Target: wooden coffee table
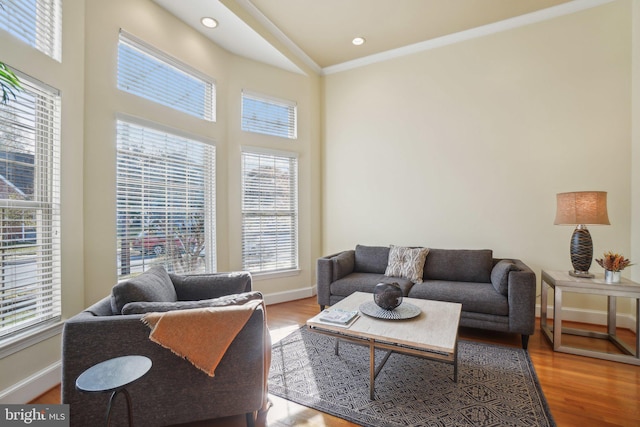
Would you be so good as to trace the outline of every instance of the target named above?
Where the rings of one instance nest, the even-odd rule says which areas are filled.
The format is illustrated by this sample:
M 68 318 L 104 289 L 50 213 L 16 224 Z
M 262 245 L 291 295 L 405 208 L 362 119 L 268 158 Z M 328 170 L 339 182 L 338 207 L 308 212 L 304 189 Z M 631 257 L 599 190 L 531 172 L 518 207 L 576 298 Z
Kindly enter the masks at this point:
M 410 298 L 404 298 L 402 303 L 407 302 L 420 308 L 421 313 L 414 318 L 403 320 L 387 320 L 371 317 L 360 313 L 359 318 L 348 327 L 321 322 L 317 315 L 307 321 L 307 325 L 312 331 L 336 337 L 336 356 L 338 353 L 340 339 L 369 346 L 370 350 L 370 399 L 374 401 L 375 379 L 389 357 L 394 352 L 416 356 L 452 364 L 454 369 L 453 380 L 457 383 L 457 353 L 458 329 L 461 312 L 461 304 Z M 350 311 L 355 310 L 363 303 L 374 300 L 372 293 L 355 292 L 331 307 Z M 375 349 L 389 350 L 376 368 L 375 356 Z

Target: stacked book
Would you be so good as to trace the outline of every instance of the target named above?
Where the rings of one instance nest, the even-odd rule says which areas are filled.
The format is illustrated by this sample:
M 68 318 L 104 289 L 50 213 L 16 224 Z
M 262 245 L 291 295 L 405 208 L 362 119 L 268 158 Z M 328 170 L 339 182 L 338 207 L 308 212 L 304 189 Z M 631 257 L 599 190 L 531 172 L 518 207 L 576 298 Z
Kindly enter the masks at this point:
M 330 308 L 324 310 L 318 315 L 317 319 L 321 322 L 333 324 L 338 325 L 346 326 L 350 324 L 357 319 L 358 315 L 358 310 L 349 311 L 336 308 Z

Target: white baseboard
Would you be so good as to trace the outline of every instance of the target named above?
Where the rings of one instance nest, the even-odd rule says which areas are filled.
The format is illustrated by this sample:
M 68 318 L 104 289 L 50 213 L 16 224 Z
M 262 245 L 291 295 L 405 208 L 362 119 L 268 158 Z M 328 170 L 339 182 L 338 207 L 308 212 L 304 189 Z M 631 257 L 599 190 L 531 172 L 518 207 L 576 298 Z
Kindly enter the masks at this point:
M 296 300 L 310 297 L 316 295 L 316 289 L 315 285 L 307 288 L 301 288 L 293 290 L 267 294 L 263 294 L 264 300 L 267 305 L 274 304 Z
M 0 404 L 24 404 L 29 402 L 60 383 L 61 381 L 61 360 L 55 363 L 15 384 L 7 389 L 0 391 Z
M 562 312 L 562 318 L 563 320 L 600 325 L 607 325 L 607 312 L 605 311 L 589 310 L 563 307 Z M 636 323 L 634 315 L 617 313 L 616 318 L 616 323 L 617 327 L 625 328 L 637 333 L 636 328 Z M 540 305 L 536 304 L 536 317 L 540 318 Z M 553 319 L 553 310 L 548 310 L 547 315 L 548 319 Z

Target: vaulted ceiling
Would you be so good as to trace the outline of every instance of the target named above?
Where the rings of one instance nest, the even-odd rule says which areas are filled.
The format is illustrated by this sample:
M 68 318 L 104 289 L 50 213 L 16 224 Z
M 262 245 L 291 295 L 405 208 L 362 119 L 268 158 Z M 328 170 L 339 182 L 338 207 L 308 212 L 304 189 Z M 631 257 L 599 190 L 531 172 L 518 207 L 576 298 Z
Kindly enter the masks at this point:
M 451 37 L 460 37 L 475 31 L 489 31 L 500 26 L 507 28 L 547 19 L 604 3 L 611 0 L 219 0 L 153 0 L 158 4 L 224 48 L 234 53 L 299 73 L 301 62 L 318 73 L 351 63 L 409 47 L 440 42 Z M 214 29 L 207 29 L 199 22 L 204 15 L 217 19 L 219 26 Z M 364 37 L 365 43 L 359 46 L 351 44 L 354 37 Z

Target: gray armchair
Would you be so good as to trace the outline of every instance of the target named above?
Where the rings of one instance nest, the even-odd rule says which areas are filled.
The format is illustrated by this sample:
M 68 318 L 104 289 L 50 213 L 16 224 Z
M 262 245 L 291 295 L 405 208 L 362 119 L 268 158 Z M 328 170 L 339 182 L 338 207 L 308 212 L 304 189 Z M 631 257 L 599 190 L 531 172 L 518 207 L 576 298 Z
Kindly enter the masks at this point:
M 214 377 L 210 377 L 186 360 L 179 357 L 149 339 L 150 329 L 141 321 L 142 313 L 221 305 L 237 304 L 263 297 L 259 292 L 251 292 L 251 276 L 247 273 L 233 273 L 187 276 L 168 275 L 164 270 L 155 269 L 133 279 L 115 286 L 112 294 L 67 321 L 63 331 L 62 364 L 62 402 L 70 405 L 71 426 L 83 427 L 104 424 L 109 393 L 84 393 L 76 390 L 75 381 L 83 371 L 100 362 L 115 357 L 137 354 L 149 357 L 153 364 L 149 374 L 127 387 L 132 399 L 134 424 L 145 426 L 164 426 L 241 414 L 246 414 L 247 424 L 252 425 L 266 398 L 265 361 L 270 350 L 265 339 L 265 314 L 260 307 L 254 312 L 229 347 L 216 369 Z M 123 398 L 117 398 L 112 411 L 112 425 L 127 425 L 126 405 Z M 216 339 L 215 336 L 203 336 L 202 339 Z M 168 288 L 167 279 L 172 287 Z

